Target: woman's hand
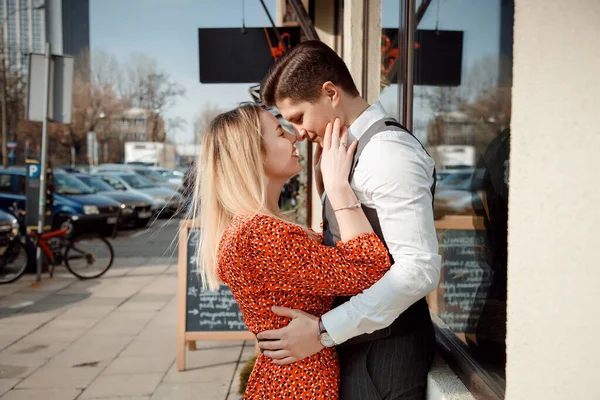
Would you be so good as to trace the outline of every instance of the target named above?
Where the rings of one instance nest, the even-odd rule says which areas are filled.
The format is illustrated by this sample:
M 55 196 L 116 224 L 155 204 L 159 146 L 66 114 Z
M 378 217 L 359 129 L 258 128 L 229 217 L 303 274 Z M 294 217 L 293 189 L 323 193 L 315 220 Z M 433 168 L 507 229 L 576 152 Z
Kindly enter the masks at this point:
M 323 184 L 330 201 L 335 208 L 334 202 L 343 207 L 351 204 L 343 204 L 351 197 L 355 197 L 348 194 L 352 192 L 349 183 L 349 175 L 352 167 L 355 150 L 358 144 L 357 140 L 348 147 L 348 135 L 347 128 L 341 126 L 340 120 L 337 117 L 333 124 L 329 123 L 326 129 L 323 144 L 322 154 L 320 164 L 323 177 Z

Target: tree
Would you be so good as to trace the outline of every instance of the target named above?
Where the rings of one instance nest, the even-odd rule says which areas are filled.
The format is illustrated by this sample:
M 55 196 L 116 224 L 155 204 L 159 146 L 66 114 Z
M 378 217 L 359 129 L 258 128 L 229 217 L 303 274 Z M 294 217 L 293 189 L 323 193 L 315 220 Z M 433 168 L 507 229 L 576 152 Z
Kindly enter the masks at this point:
M 177 143 L 177 132 L 183 129 L 187 126 L 187 121 L 181 117 L 177 116 L 176 117 L 167 119 L 167 139 L 170 139 L 172 142 Z
M 194 122 L 194 144 L 200 144 L 203 134 L 206 130 L 213 119 L 218 115 L 223 112 L 223 109 L 209 102 L 207 102 L 200 111 L 196 114 Z
M 155 61 L 142 54 L 133 54 L 129 63 L 126 76 L 127 81 L 124 86 L 124 95 L 130 99 L 133 105 L 150 111 L 150 121 L 151 127 L 149 141 L 164 141 L 166 137 L 159 137 L 160 131 L 160 120 L 165 111 L 172 107 L 178 98 L 185 95 L 185 88 L 171 78 L 169 74 L 159 69 Z
M 72 122 L 64 127 L 70 140 L 64 142 L 64 146 L 70 151 L 70 147 L 74 147 L 77 155 L 79 155 L 78 159 L 73 161 L 84 162 L 84 156 L 87 152 L 87 132 L 95 131 L 102 145 L 112 143 L 112 119 L 121 114 L 124 108 L 125 104 L 113 87 L 119 80 L 119 69 L 115 59 L 105 53 L 100 52 L 97 59 L 95 54 L 89 70 L 82 64 L 75 72 L 73 88 Z M 115 154 L 112 150 L 108 154 Z M 88 56 L 82 53 L 82 57 Z M 84 50 L 85 54 L 89 50 Z M 105 159 L 101 161 L 109 161 Z

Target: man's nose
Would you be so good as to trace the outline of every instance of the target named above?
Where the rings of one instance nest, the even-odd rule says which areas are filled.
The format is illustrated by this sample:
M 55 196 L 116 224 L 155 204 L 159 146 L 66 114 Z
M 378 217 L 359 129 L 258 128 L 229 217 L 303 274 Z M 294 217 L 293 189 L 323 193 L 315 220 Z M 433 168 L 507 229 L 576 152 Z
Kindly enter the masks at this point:
M 298 129 L 294 128 L 295 134 L 296 137 L 298 141 L 304 141 L 307 137 L 308 136 L 306 130 L 302 129 Z

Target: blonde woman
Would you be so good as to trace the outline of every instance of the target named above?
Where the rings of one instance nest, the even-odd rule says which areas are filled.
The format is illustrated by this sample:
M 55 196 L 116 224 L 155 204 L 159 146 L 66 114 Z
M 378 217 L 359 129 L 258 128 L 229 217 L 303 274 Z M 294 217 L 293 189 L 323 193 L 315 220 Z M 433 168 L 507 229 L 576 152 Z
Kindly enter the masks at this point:
M 338 120 L 327 126 L 321 159 L 325 190 L 336 211 L 342 239 L 334 248 L 321 245 L 321 237 L 308 229 L 288 222 L 278 208 L 278 199 L 285 182 L 301 171 L 295 136 L 285 131 L 272 114 L 250 103 L 220 115 L 213 120 L 203 138 L 193 210 L 200 211 L 202 276 L 209 288 L 217 288 L 220 280 L 228 285 L 239 305 L 248 329 L 254 333 L 285 326 L 289 321 L 271 312 L 272 305 L 281 305 L 302 310 L 315 315 L 321 315 L 330 310 L 335 295 L 353 295 L 372 285 L 389 269 L 390 261 L 387 250 L 375 234 L 348 182 L 356 143 L 347 146 L 348 135 Z M 248 383 L 245 399 L 338 399 L 339 367 L 334 347 L 324 347 L 320 352 L 288 366 L 260 354 Z

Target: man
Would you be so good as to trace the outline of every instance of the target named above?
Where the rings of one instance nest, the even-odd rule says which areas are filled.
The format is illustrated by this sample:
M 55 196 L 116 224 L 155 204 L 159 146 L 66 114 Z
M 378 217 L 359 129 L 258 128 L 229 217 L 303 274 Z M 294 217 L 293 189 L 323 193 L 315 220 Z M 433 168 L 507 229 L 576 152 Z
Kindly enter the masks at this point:
M 273 312 L 293 319 L 288 326 L 280 330 L 261 332 L 258 336 L 260 348 L 278 364 L 288 364 L 316 353 L 326 346 L 337 345 L 341 371 L 340 399 L 344 400 L 397 399 L 425 399 L 427 373 L 435 352 L 435 338 L 425 295 L 436 289 L 439 280 L 440 260 L 433 219 L 432 200 L 435 181 L 434 163 L 417 139 L 387 115 L 379 103 L 370 106 L 360 95 L 344 62 L 332 49 L 317 41 L 307 41 L 300 44 L 280 58 L 267 74 L 262 86 L 262 101 L 269 106 L 277 106 L 284 118 L 293 125 L 299 140 L 308 139 L 321 145 L 326 125 L 338 117 L 349 130 L 350 141 L 359 140 L 353 169 L 350 176 L 352 186 L 375 231 L 386 244 L 393 261 L 390 271 L 369 289 L 350 299 L 336 299 L 335 308 L 319 318 L 297 310 L 274 307 Z M 339 240 L 339 232 L 331 205 L 324 197 L 324 244 L 333 245 Z

